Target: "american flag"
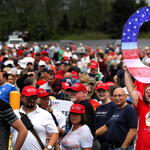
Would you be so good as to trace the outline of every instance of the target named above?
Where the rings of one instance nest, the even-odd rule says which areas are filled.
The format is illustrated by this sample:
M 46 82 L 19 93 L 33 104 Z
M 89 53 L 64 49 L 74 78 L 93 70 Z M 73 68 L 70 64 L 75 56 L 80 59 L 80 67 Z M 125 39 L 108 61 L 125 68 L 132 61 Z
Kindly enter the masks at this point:
M 140 28 L 143 24 L 144 23 L 150 20 L 150 7 L 144 7 L 138 10 L 129 18 L 124 27 L 122 35 L 122 42 L 121 47 L 122 45 L 122 50 L 123 58 L 125 62 L 127 65 L 127 67 L 131 74 L 139 81 L 145 83 L 150 83 L 149 74 L 150 76 L 150 68 L 143 64 L 140 60 L 138 54 L 137 45 L 137 41 L 138 33 Z

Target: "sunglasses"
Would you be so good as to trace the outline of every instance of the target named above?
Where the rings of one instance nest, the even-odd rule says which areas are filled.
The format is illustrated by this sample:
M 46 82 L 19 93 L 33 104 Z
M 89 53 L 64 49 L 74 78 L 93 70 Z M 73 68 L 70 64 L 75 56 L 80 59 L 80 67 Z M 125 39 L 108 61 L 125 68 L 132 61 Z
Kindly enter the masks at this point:
M 25 98 L 29 101 L 33 99 L 33 100 L 37 100 L 38 98 L 38 96 L 35 95 L 31 96 L 26 97 L 25 95 Z
M 87 91 L 89 95 L 90 94 L 93 93 L 91 91 Z

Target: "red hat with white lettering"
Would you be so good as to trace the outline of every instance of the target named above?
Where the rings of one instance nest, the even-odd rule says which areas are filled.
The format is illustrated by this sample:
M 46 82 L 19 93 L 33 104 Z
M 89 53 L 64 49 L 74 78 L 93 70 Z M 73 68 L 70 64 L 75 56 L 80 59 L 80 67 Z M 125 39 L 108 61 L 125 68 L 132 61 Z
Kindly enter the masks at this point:
M 115 83 L 114 83 L 110 81 L 106 83 L 108 87 L 112 85 L 115 85 Z
M 35 87 L 31 86 L 25 86 L 22 91 L 22 94 L 20 95 L 24 96 L 28 96 L 37 95 L 37 92 Z
M 71 71 L 72 77 L 78 79 L 78 73 L 75 71 Z
M 99 83 L 96 88 L 96 90 L 101 89 L 108 90 L 109 88 L 106 83 Z
M 45 97 L 49 95 L 50 95 L 50 93 L 46 93 L 48 92 L 44 89 L 40 88 L 36 90 L 37 92 L 37 96 L 40 97 Z
M 64 90 L 71 88 L 67 82 L 62 82 L 62 89 L 66 89 Z
M 97 69 L 98 65 L 99 64 L 95 61 L 92 61 L 90 67 L 90 68 Z
M 79 83 L 77 83 L 73 84 L 73 86 L 69 89 L 76 91 L 80 91 L 87 92 L 86 88 L 83 84 Z
M 85 107 L 83 105 L 79 104 L 73 104 L 70 108 L 70 112 L 81 114 L 85 114 Z

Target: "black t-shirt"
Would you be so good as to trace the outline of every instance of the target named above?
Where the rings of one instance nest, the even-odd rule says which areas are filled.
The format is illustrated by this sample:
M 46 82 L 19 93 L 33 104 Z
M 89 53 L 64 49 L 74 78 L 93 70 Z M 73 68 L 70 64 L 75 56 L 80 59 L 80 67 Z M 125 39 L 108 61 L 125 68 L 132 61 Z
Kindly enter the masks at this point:
M 18 119 L 17 117 L 8 103 L 0 99 L 0 149 L 2 150 L 6 150 L 8 149 L 8 145 L 10 133 L 10 124 L 14 122 Z
M 96 129 L 97 129 L 103 126 L 108 120 L 112 115 L 115 109 L 117 109 L 117 107 L 115 103 L 111 101 L 112 102 L 110 102 L 107 104 L 103 105 L 99 105 L 96 110 Z M 101 145 L 101 149 L 109 150 L 109 145 L 107 141 L 107 133 L 104 134 L 100 136 L 98 136 L 98 139 Z
M 111 144 L 122 144 L 124 141 L 128 133 L 130 128 L 137 128 L 137 118 L 138 120 L 137 114 L 135 110 L 131 105 L 127 104 L 126 106 L 121 109 L 116 109 L 113 114 L 111 118 L 107 121 L 105 125 L 108 127 L 107 138 L 108 143 Z
M 78 73 L 82 72 L 81 71 L 79 67 L 75 66 L 71 66 L 69 70 L 68 71 L 68 72 L 75 71 Z
M 91 99 L 95 100 L 99 102 L 100 100 L 95 92 L 95 89 L 94 92 L 92 96 L 91 95 Z
M 95 138 L 96 124 L 95 116 L 93 107 L 89 101 L 88 100 L 84 100 L 78 103 L 82 105 L 85 107 L 86 111 L 87 123 L 86 123 L 90 129 L 93 136 Z

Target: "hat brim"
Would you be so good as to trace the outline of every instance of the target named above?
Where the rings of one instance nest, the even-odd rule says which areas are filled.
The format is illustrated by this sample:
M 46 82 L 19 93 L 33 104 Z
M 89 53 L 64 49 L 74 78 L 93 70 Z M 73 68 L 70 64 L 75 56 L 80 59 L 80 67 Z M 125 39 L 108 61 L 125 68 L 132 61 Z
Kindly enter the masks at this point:
M 50 93 L 44 93 L 38 96 L 40 98 L 45 97 L 50 95 Z

